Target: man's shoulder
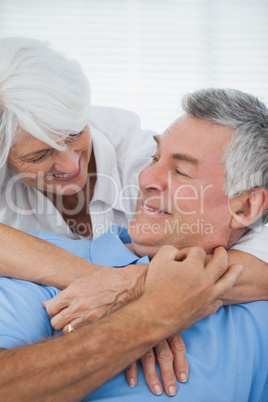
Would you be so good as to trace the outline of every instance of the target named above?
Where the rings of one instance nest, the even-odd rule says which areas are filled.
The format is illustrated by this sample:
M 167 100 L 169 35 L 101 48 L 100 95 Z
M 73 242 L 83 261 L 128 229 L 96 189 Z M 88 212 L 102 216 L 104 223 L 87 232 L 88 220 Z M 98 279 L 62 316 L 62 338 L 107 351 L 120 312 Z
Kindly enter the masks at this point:
M 9 348 L 35 342 L 45 337 L 53 335 L 53 330 L 50 324 L 50 318 L 43 307 L 42 302 L 53 297 L 59 292 L 56 288 L 38 285 L 33 283 L 12 278 L 0 277 L 0 348 Z
M 264 320 L 263 318 L 268 316 L 268 301 L 256 301 L 254 302 L 237 304 L 225 306 L 221 307 L 216 313 L 198 322 L 193 326 L 207 327 L 211 327 L 215 333 L 221 333 L 235 331 L 234 336 L 239 336 L 239 330 L 237 333 L 237 327 L 240 330 L 249 326 L 249 331 L 245 336 L 249 336 L 249 332 L 257 334 L 258 332 L 257 326 L 260 328 L 267 329 L 268 332 L 268 320 Z M 254 321 L 255 325 L 251 325 Z
M 188 385 L 195 387 L 196 397 L 199 393 L 200 400 L 209 395 L 220 398 L 215 400 L 248 400 L 253 401 L 258 400 L 265 386 L 268 367 L 268 302 L 261 301 L 250 303 L 221 307 L 215 314 L 198 322 L 182 334 L 186 347 L 189 365 L 195 377 L 189 380 Z M 209 378 L 208 388 L 202 389 Z M 249 395 L 254 395 L 257 399 L 252 399 Z M 184 397 L 183 391 L 180 396 Z M 186 388 L 185 396 L 188 391 Z
M 68 238 L 64 236 L 49 232 L 43 231 L 27 232 L 31 235 L 39 238 L 55 245 L 82 258 L 89 259 L 90 246 L 91 242 L 86 239 L 74 239 Z
M 256 302 L 234 306 L 228 306 L 220 308 L 217 313 L 198 322 L 182 334 L 186 344 L 187 358 L 190 368 L 189 380 L 184 384 L 178 384 L 178 399 L 185 402 L 198 401 L 215 401 L 219 402 L 234 401 L 245 401 L 254 402 L 261 399 L 267 389 L 266 380 L 268 369 L 268 339 L 267 335 L 268 323 L 262 323 L 267 316 L 268 302 Z M 105 401 L 125 400 L 129 402 L 136 402 L 141 400 L 154 401 L 156 397 L 151 393 L 146 384 L 140 363 L 138 363 L 139 381 L 137 387 L 130 389 L 126 382 L 123 373 L 119 375 L 93 393 L 91 399 L 101 399 Z M 157 397 L 157 401 L 165 401 L 170 399 L 164 393 Z M 256 319 L 256 327 L 253 326 Z
M 237 349 L 243 350 L 250 347 L 261 356 L 263 344 L 266 344 L 267 358 L 268 360 L 268 319 L 264 319 L 268 316 L 268 301 L 258 301 L 254 302 L 221 307 L 216 313 L 196 323 L 188 330 L 184 334 L 186 340 L 192 348 L 190 340 L 195 337 L 197 342 L 204 340 L 209 340 L 202 349 L 202 353 L 206 354 L 206 349 L 209 350 L 212 344 L 217 345 L 217 353 L 223 354 L 222 358 L 225 359 L 225 349 L 227 345 L 230 351 L 232 348 L 235 354 Z

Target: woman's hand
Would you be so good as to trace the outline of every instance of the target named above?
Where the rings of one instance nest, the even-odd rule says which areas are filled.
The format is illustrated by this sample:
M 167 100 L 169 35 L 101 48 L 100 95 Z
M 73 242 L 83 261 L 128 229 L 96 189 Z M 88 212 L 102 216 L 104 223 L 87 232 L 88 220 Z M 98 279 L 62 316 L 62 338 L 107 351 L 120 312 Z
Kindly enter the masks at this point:
M 139 298 L 143 293 L 145 280 L 147 269 L 147 265 L 132 265 L 125 268 L 116 268 L 106 267 L 95 273 L 81 278 L 69 286 L 52 299 L 45 302 L 43 304 L 52 319 L 51 323 L 54 328 L 59 331 L 68 332 L 68 325 L 70 324 L 76 329 L 109 314 L 130 302 Z
M 146 382 L 153 394 L 158 395 L 162 394 L 164 386 L 165 393 L 169 396 L 174 396 L 177 391 L 177 379 L 181 382 L 186 382 L 188 379 L 189 369 L 186 357 L 186 349 L 182 338 L 180 334 L 176 334 L 163 341 L 154 348 L 154 350 L 152 349 L 141 358 L 141 362 L 143 367 Z M 132 387 L 136 385 L 138 380 L 137 375 L 137 364 L 135 362 L 126 369 L 125 373 L 128 384 Z M 158 362 L 160 370 L 162 382 L 160 380 L 156 367 L 156 361 Z

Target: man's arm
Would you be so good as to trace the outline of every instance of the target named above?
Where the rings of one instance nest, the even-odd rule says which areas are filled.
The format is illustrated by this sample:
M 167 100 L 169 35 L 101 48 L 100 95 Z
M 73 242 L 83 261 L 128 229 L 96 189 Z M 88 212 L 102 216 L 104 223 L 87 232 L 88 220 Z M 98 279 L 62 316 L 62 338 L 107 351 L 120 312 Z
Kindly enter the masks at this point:
M 37 400 L 42 401 L 56 400 L 73 401 L 79 401 L 88 394 L 119 372 L 127 365 L 144 353 L 153 343 L 146 330 L 148 324 L 155 331 L 154 338 L 161 338 L 161 332 L 158 327 L 157 323 L 142 314 L 138 314 L 140 308 L 144 309 L 145 305 L 138 303 L 127 306 L 126 310 L 122 309 L 119 315 L 115 313 L 96 323 L 80 329 L 76 332 L 44 343 L 2 351 L 0 358 L 1 365 L 0 370 L 0 379 L 1 399 L 12 402 L 17 397 L 21 401 Z
M 226 252 L 221 248 L 215 251 L 213 258 L 204 269 L 205 254 L 203 250 L 196 248 L 190 249 L 185 255 L 172 247 L 165 247 L 152 262 L 146 278 L 146 288 L 142 297 L 137 301 L 92 324 L 79 329 L 75 332 L 52 340 L 34 345 L 6 350 L 2 350 L 0 356 L 0 386 L 2 399 L 6 401 L 12 401 L 19 396 L 20 401 L 36 400 L 41 401 L 63 400 L 68 401 L 78 401 L 97 388 L 166 337 L 178 331 L 183 331 L 199 318 L 206 314 L 207 309 L 217 309 L 221 303 L 213 304 L 214 300 L 232 286 L 241 272 L 241 266 L 232 266 L 224 276 L 227 266 Z M 185 258 L 181 263 L 175 260 Z

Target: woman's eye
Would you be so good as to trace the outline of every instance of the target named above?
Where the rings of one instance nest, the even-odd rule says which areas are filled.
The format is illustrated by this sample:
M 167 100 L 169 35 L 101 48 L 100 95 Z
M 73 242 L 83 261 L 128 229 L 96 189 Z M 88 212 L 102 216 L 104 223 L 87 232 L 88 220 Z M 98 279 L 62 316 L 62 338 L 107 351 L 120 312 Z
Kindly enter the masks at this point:
M 80 132 L 75 134 L 70 134 L 66 139 L 67 143 L 69 141 L 74 141 L 78 138 L 83 134 L 83 131 Z
M 155 154 L 151 156 L 152 160 L 152 162 L 158 162 L 159 159 Z
M 35 163 L 42 162 L 45 158 L 47 156 L 47 152 L 43 154 L 39 157 L 31 161 L 31 162 Z

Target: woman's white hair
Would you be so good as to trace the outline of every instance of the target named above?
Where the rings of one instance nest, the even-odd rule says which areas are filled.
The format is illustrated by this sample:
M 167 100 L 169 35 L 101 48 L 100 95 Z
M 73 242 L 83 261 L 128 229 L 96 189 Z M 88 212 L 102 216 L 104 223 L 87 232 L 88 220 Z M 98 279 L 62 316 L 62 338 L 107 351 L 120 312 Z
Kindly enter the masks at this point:
M 255 188 L 262 187 L 268 190 L 268 108 L 256 97 L 238 90 L 232 89 L 204 89 L 187 95 L 182 99 L 182 106 L 185 112 L 195 117 L 207 120 L 213 123 L 234 128 L 235 130 L 229 145 L 225 152 L 225 191 L 229 198 L 234 197 Z M 268 222 L 268 209 L 263 216 L 252 225 L 252 227 Z
M 67 58 L 49 47 L 48 43 L 32 39 L 11 37 L 0 40 L 0 173 L 0 187 L 3 183 L 7 172 L 7 159 L 11 146 L 19 136 L 21 129 L 53 147 L 60 150 L 65 148 L 57 143 L 70 134 L 79 133 L 88 122 L 90 103 L 90 93 L 89 82 L 78 62 Z

